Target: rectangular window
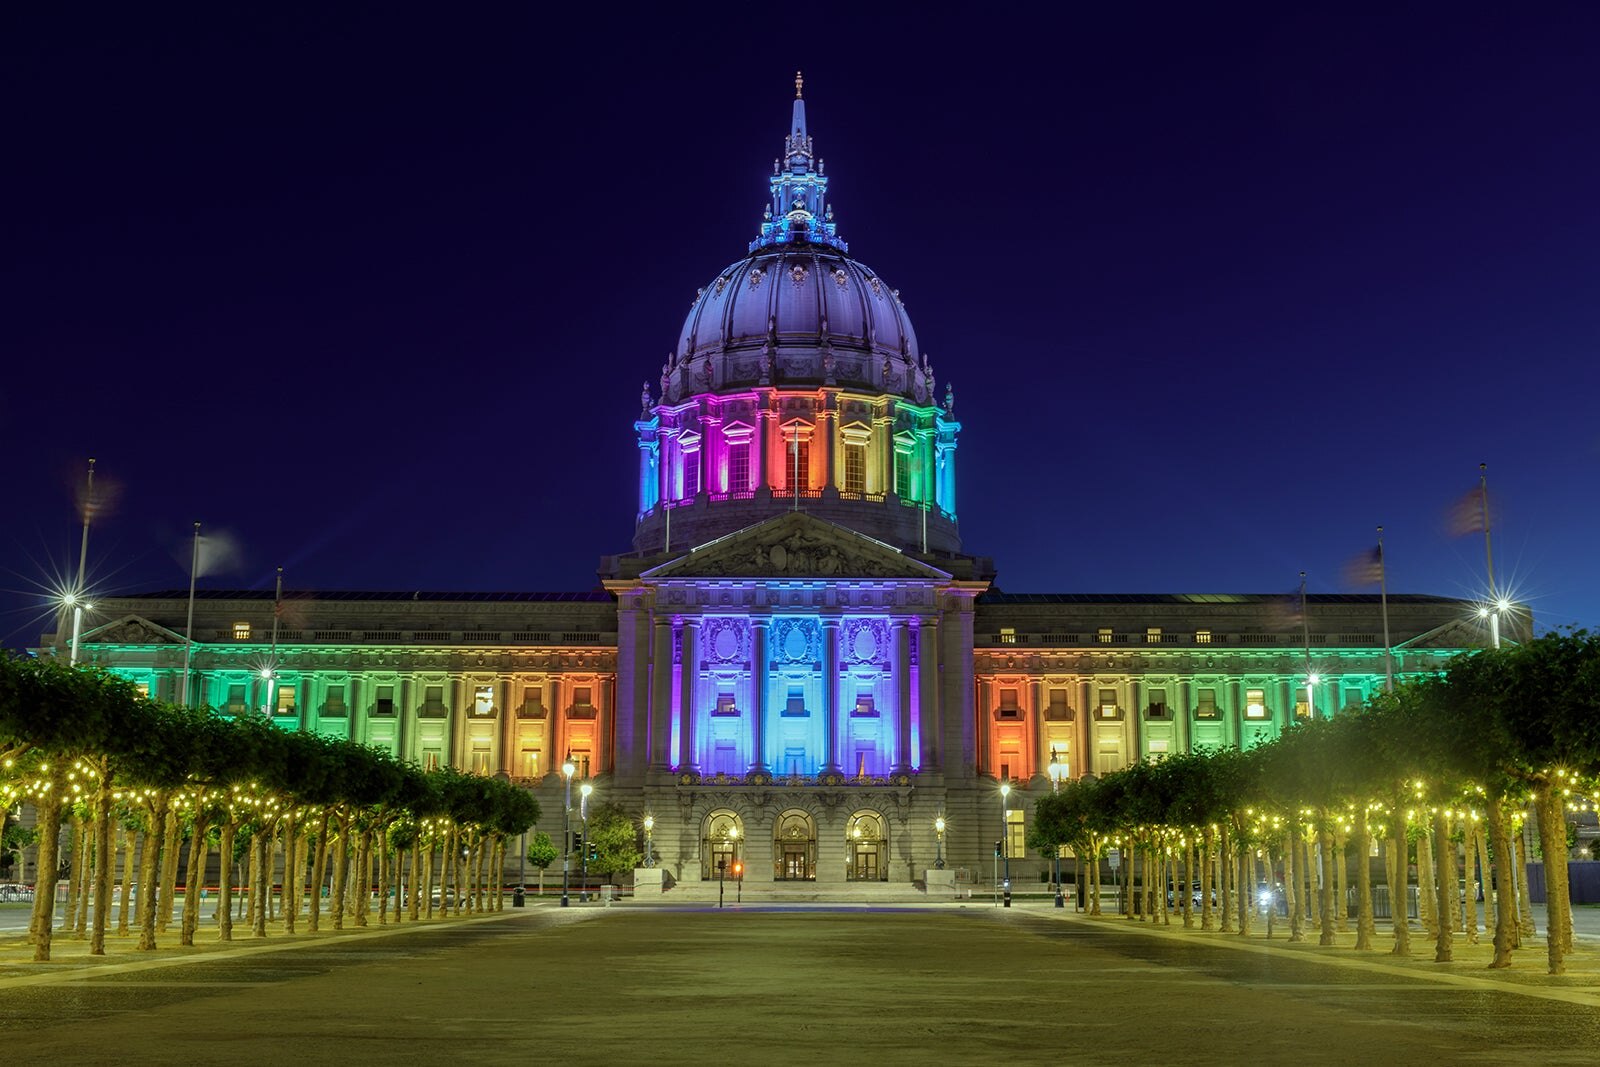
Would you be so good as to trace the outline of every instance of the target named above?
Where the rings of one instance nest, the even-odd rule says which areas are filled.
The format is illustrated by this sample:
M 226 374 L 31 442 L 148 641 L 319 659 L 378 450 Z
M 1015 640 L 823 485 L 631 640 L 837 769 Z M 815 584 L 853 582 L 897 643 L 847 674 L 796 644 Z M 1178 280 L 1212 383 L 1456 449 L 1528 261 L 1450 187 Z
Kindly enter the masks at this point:
M 470 769 L 472 773 L 480 775 L 487 775 L 492 772 L 491 761 L 491 753 L 489 747 L 485 744 L 474 746 L 470 754 Z
M 1002 781 L 1010 781 L 1011 777 L 1011 768 L 1009 762 L 1001 762 L 999 770 L 999 779 Z
M 1167 694 L 1164 688 L 1150 689 L 1150 700 L 1148 714 L 1149 719 L 1164 719 L 1168 717 Z
M 699 493 L 700 485 L 700 451 L 696 449 L 684 453 L 682 472 L 682 498 L 691 500 Z
M 495 709 L 495 705 L 492 685 L 479 685 L 474 687 L 474 698 L 473 715 L 482 717 L 493 716 Z
M 590 777 L 590 754 L 586 751 L 574 752 L 572 756 L 575 767 L 575 777 L 586 779 Z
M 238 715 L 244 713 L 246 706 L 246 687 L 241 684 L 229 686 L 226 708 L 227 713 L 231 715 Z
M 326 694 L 322 714 L 337 717 L 346 715 L 345 686 L 341 685 L 329 685 L 326 690 Z
M 782 715 L 793 717 L 803 717 L 808 714 L 805 704 L 802 688 L 796 687 L 791 687 L 788 692 L 786 705 Z
M 1021 808 L 1009 808 L 1006 812 L 1007 839 L 1006 843 L 1007 855 L 1013 857 L 1020 858 L 1024 856 L 1026 847 L 1025 836 L 1025 810 Z
M 737 716 L 739 712 L 736 706 L 734 694 L 726 692 L 718 694 L 713 714 L 723 716 Z
M 295 685 L 281 684 L 277 687 L 276 704 L 276 712 L 281 715 L 291 715 L 295 713 L 296 707 L 296 689 Z
M 425 771 L 436 771 L 440 769 L 442 754 L 441 750 L 435 748 L 423 749 L 422 756 L 422 766 Z
M 234 640 L 239 641 L 246 641 L 250 639 L 251 635 L 251 624 L 247 621 L 237 621 L 232 624 L 232 635 Z
M 844 491 L 856 494 L 864 494 L 866 489 L 867 450 L 864 444 L 847 443 L 844 447 Z
M 574 687 L 573 694 L 572 704 L 577 707 L 582 707 L 586 708 L 591 706 L 591 699 L 592 689 L 589 687 Z
M 1015 628 L 1009 627 L 1002 627 L 999 636 L 1000 643 L 1013 645 L 1017 643 L 1017 637 Z
M 1307 696 L 1307 690 L 1303 688 L 1296 688 L 1294 699 L 1294 715 L 1296 719 L 1307 719 L 1311 717 L 1311 711 Z
M 1201 629 L 1196 631 L 1195 636 L 1195 644 L 1208 644 L 1212 643 L 1212 634 L 1210 630 Z
M 525 686 L 523 690 L 523 699 L 519 715 L 524 718 L 544 718 L 544 711 L 542 704 L 542 686 Z
M 443 686 L 426 686 L 424 690 L 424 699 L 422 711 L 426 714 L 441 715 L 445 713 L 443 698 Z
M 1018 690 L 1014 688 L 1002 688 L 999 692 L 1000 703 L 998 713 L 1001 718 L 1021 718 L 1021 712 L 1018 701 Z
M 810 438 L 803 438 L 796 434 L 791 436 L 787 455 L 788 462 L 785 472 L 784 484 L 792 491 L 797 487 L 803 490 L 810 487 Z
M 151 694 L 150 689 L 150 684 L 147 682 L 141 682 L 136 684 L 136 688 L 139 694 L 142 698 L 149 699 Z
M 805 764 L 804 759 L 805 755 L 803 747 L 789 746 L 784 749 L 783 766 L 784 772 L 791 775 L 799 775 L 803 773 Z
M 1202 719 L 1214 719 L 1218 717 L 1218 711 L 1216 701 L 1216 691 L 1212 688 L 1200 688 L 1197 695 L 1196 717 Z
M 392 716 L 394 712 L 394 687 L 387 685 L 376 686 L 376 694 L 374 703 L 373 714 L 377 716 Z
M 1099 628 L 1097 631 L 1097 642 L 1101 644 L 1110 644 L 1113 640 L 1113 628 Z
M 1146 638 L 1148 644 L 1159 644 L 1162 640 L 1162 629 L 1159 627 L 1147 627 Z
M 1073 716 L 1068 697 L 1068 691 L 1064 688 L 1051 688 L 1049 692 L 1049 702 L 1046 712 L 1046 718 L 1052 720 L 1071 720 Z
M 875 699 L 873 695 L 866 693 L 858 693 L 852 714 L 857 717 L 876 717 Z
M 535 778 L 540 775 L 540 751 L 535 748 L 525 748 L 521 750 L 520 767 L 520 772 L 524 777 Z
M 902 500 L 907 500 L 911 497 L 910 474 L 910 457 L 908 453 L 896 451 L 894 457 L 894 468 L 895 494 Z
M 749 458 L 750 452 L 748 442 L 741 441 L 728 444 L 728 491 L 742 493 L 750 490 L 750 467 Z
M 1343 689 L 1343 706 L 1347 708 L 1356 707 L 1360 707 L 1364 702 L 1364 698 L 1362 689 L 1358 687 L 1347 687 Z
M 1117 694 L 1115 689 L 1102 687 L 1099 691 L 1099 701 L 1100 717 L 1106 719 L 1114 719 L 1118 717 Z
M 1258 689 L 1246 689 L 1245 714 L 1246 719 L 1260 720 L 1269 717 L 1264 697 L 1264 690 Z

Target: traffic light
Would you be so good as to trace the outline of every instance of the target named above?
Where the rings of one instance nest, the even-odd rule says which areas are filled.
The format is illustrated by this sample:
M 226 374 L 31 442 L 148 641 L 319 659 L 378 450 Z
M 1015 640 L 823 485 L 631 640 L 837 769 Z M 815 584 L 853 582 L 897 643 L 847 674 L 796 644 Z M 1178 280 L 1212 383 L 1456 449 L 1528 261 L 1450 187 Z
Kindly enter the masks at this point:
M 591 840 L 587 842 L 587 859 L 592 862 L 598 860 L 598 851 L 597 844 Z
M 1003 840 L 997 840 L 994 847 L 994 853 L 995 857 L 1000 857 L 1002 854 L 1003 844 Z

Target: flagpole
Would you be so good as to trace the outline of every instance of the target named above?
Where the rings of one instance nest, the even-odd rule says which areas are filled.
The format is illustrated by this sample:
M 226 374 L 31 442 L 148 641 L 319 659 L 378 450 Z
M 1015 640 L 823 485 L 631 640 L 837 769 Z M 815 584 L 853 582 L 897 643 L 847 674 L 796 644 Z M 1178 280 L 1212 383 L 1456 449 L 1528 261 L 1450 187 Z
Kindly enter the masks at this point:
M 183 675 L 181 689 L 181 705 L 185 708 L 189 707 L 190 676 L 190 668 L 192 653 L 192 628 L 196 579 L 197 573 L 201 523 L 197 521 L 193 523 L 194 531 L 191 564 L 191 578 L 189 586 L 188 607 L 185 634 L 185 651 Z
M 90 457 L 87 478 L 87 484 L 83 507 L 83 525 L 77 576 L 72 592 L 73 614 L 73 627 L 68 666 L 75 666 L 79 656 L 85 580 L 87 549 L 93 502 L 93 484 L 95 459 Z
M 791 480 L 793 502 L 791 510 L 798 511 L 799 501 L 798 462 L 799 423 L 795 421 L 793 425 L 794 433 L 791 449 L 793 462 Z
M 1490 516 L 1489 510 L 1486 475 L 1486 463 L 1480 463 L 1480 495 L 1481 517 L 1485 540 L 1486 566 L 1490 601 L 1489 616 L 1491 639 L 1491 647 L 1498 649 L 1500 645 L 1500 600 L 1496 586 L 1493 565 Z
M 276 655 L 282 597 L 283 567 L 277 567 L 272 629 L 268 665 L 266 671 L 266 699 L 264 712 L 269 719 L 275 707 Z
M 1306 579 L 1306 571 L 1300 571 L 1300 611 L 1302 623 L 1305 665 L 1307 680 L 1306 693 L 1307 691 L 1308 718 L 1315 718 L 1315 704 L 1314 687 L 1316 680 L 1311 668 L 1309 629 L 1309 618 L 1307 606 Z
M 1380 600 L 1383 624 L 1386 676 L 1386 692 L 1393 692 L 1393 659 L 1387 610 L 1385 561 L 1383 546 L 1383 526 L 1379 525 L 1377 529 L 1378 538 L 1377 545 L 1377 558 L 1380 586 Z

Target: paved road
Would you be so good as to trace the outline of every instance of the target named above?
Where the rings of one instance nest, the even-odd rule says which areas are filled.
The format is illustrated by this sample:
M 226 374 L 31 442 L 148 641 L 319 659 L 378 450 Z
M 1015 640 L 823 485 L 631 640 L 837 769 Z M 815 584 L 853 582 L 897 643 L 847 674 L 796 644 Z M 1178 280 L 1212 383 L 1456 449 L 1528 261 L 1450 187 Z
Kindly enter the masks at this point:
M 749 907 L 722 911 L 648 906 L 562 910 L 542 906 L 474 922 L 442 924 L 265 952 L 247 942 L 230 955 L 180 963 L 157 959 L 113 963 L 96 977 L 0 979 L 0 1018 L 8 1048 L 30 1062 L 117 1063 L 303 1062 L 524 1063 L 557 1058 L 576 1063 L 744 1063 L 804 1060 L 937 1064 L 1062 1064 L 1135 1056 L 1173 1063 L 1389 1063 L 1593 1063 L 1600 1044 L 1600 995 L 1544 982 L 1527 995 L 1465 978 L 1450 986 L 1386 970 L 1379 955 L 1336 963 L 1117 929 L 1031 911 L 984 908 Z

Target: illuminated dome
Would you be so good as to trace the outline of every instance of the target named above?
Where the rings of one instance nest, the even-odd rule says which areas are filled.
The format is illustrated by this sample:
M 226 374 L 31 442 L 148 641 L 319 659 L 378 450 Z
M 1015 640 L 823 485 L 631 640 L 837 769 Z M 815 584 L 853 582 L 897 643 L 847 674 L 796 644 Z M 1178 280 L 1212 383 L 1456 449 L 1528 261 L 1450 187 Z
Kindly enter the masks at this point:
M 633 550 L 644 557 L 698 545 L 784 512 L 800 509 L 903 550 L 927 555 L 959 553 L 955 460 L 959 429 L 949 384 L 941 396 L 898 293 L 869 268 L 851 258 L 833 220 L 823 163 L 814 157 L 798 75 L 790 127 L 769 180 L 769 201 L 749 251 L 698 292 L 654 388 L 646 382 L 636 429 L 639 447 L 639 505 Z

